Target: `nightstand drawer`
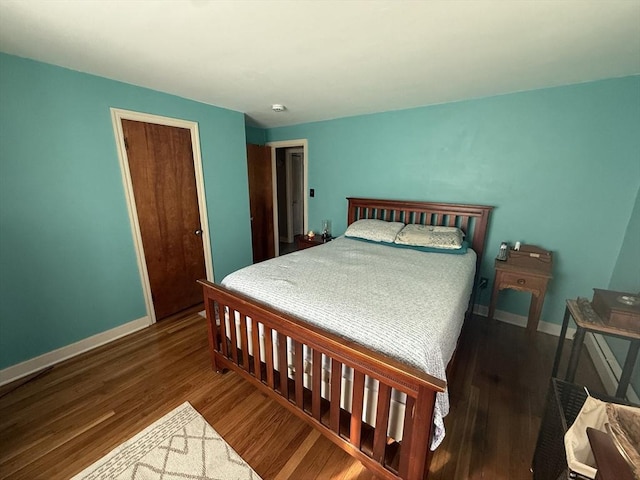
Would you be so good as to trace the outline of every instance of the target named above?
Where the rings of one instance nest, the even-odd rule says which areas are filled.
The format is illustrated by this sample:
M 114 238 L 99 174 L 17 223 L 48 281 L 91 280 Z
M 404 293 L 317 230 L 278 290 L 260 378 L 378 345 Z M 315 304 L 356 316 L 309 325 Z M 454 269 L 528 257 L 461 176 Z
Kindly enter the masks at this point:
M 522 274 L 523 273 L 500 272 L 500 289 L 507 288 L 523 289 L 529 291 L 533 290 L 540 291 L 544 289 L 547 282 L 546 278 Z

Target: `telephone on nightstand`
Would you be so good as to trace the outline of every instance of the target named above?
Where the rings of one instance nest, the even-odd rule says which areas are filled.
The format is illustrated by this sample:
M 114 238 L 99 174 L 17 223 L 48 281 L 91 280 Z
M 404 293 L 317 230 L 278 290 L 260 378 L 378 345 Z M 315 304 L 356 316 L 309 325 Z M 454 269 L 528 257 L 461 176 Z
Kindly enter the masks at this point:
M 508 257 L 508 245 L 506 242 L 502 242 L 497 256 L 496 259 L 502 261 L 506 261 Z

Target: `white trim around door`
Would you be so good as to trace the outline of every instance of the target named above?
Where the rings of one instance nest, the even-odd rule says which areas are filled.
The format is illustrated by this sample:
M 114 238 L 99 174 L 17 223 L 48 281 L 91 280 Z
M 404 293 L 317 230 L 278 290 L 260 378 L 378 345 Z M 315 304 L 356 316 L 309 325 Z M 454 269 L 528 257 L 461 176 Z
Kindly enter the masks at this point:
M 209 227 L 208 225 L 205 193 L 198 125 L 196 122 L 113 108 L 111 108 L 112 120 L 127 205 L 143 290 L 149 323 L 153 325 L 156 321 L 147 267 L 135 202 L 122 126 L 122 119 L 189 129 L 191 133 L 191 137 L 199 212 L 202 232 L 202 239 L 207 279 L 213 281 L 214 276 Z
M 303 154 L 303 188 L 304 192 L 303 219 L 303 231 L 307 233 L 308 225 L 308 203 L 309 199 L 308 194 L 308 143 L 307 139 L 292 140 L 268 142 L 264 145 L 271 147 L 272 174 L 273 196 L 274 196 L 273 203 L 274 240 L 275 248 L 275 255 L 279 257 L 279 235 L 278 228 L 277 189 L 276 162 L 276 148 L 289 148 L 298 147 L 302 148 Z

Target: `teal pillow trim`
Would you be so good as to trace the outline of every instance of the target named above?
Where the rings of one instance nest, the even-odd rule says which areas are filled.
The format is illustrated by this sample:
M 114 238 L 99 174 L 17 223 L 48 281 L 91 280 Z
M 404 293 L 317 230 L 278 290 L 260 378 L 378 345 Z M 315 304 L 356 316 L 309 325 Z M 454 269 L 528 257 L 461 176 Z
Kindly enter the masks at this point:
M 466 254 L 469 247 L 468 241 L 463 241 L 460 249 L 445 249 L 433 247 L 417 246 L 407 245 L 394 243 L 373 241 L 371 240 L 355 237 L 344 237 L 350 239 L 373 244 L 389 246 L 395 248 L 416 250 L 421 252 L 430 253 L 440 253 L 458 255 Z

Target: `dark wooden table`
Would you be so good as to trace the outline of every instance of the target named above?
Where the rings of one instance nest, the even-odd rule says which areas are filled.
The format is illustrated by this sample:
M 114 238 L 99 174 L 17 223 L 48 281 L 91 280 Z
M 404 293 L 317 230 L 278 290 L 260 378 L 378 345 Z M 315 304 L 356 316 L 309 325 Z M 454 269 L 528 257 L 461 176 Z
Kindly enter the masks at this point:
M 297 238 L 297 246 L 299 250 L 321 245 L 330 241 L 334 238 L 333 237 L 325 238 L 318 234 L 312 237 L 306 235 L 302 235 Z
M 619 382 L 615 397 L 622 399 L 626 398 L 626 393 L 640 348 L 640 333 L 622 329 L 608 325 L 591 309 L 586 313 L 581 309 L 577 300 L 567 300 L 565 312 L 555 357 L 554 365 L 551 376 L 556 377 L 558 370 L 569 321 L 571 317 L 576 324 L 577 328 L 574 338 L 565 378 L 566 382 L 573 382 L 584 340 L 585 334 L 589 332 L 630 340 L 630 345 Z

